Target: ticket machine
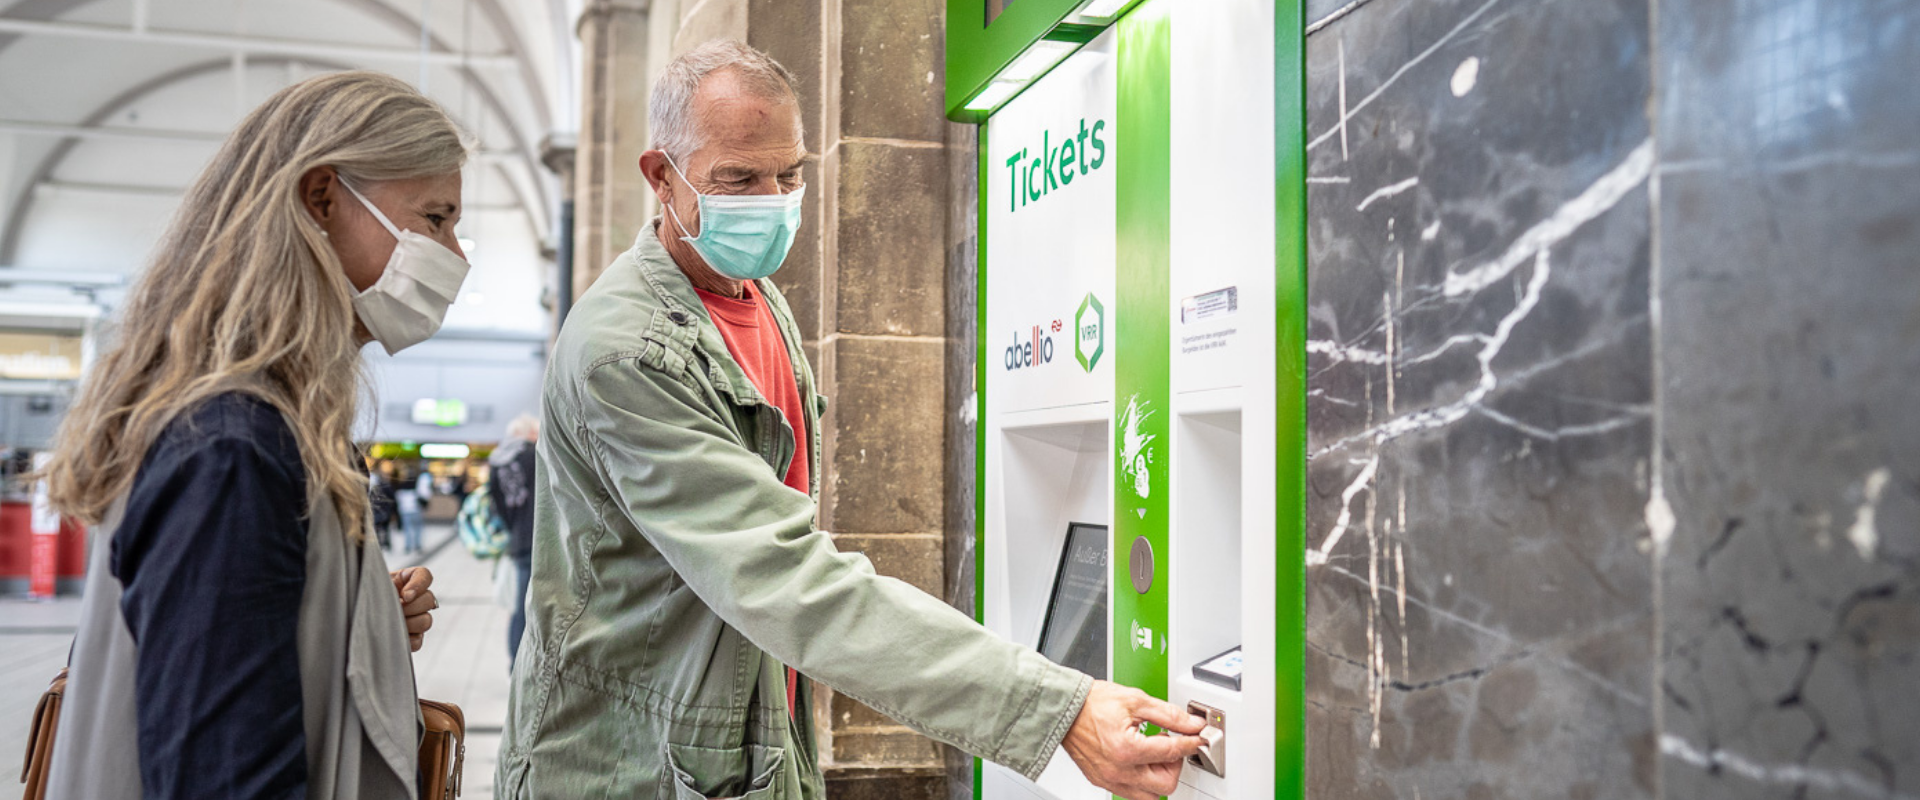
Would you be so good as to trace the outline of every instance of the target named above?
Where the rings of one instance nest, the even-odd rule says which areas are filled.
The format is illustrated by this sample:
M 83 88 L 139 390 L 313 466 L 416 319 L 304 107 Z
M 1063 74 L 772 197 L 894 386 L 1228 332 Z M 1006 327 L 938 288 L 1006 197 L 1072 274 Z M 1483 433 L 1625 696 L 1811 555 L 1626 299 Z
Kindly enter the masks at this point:
M 1302 797 L 1304 433 L 1304 175 L 1301 7 L 1297 0 L 950 0 L 947 99 L 950 118 L 979 125 L 978 618 L 992 630 L 1065 663 L 1190 708 L 1210 722 L 1208 751 L 1185 768 L 1178 798 Z M 1055 800 L 1104 798 L 1061 752 L 1037 782 L 987 762 L 980 765 L 975 788 L 980 797 Z

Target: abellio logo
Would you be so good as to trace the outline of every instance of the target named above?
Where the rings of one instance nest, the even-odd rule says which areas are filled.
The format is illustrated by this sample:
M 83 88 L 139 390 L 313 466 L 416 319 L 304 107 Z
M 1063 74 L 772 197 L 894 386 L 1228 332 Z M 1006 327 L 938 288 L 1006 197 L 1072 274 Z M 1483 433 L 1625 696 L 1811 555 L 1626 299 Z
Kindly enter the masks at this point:
M 1023 341 L 1021 334 L 1016 332 L 1012 345 L 1004 351 L 1003 367 L 1008 371 L 1040 366 L 1052 362 L 1054 350 L 1053 339 L 1041 325 L 1033 325 Z M 1056 331 L 1059 325 L 1056 321 L 1055 325 Z
M 1104 307 L 1094 294 L 1088 293 L 1075 314 L 1075 354 L 1078 362 L 1086 372 L 1091 372 L 1097 364 L 1104 351 Z

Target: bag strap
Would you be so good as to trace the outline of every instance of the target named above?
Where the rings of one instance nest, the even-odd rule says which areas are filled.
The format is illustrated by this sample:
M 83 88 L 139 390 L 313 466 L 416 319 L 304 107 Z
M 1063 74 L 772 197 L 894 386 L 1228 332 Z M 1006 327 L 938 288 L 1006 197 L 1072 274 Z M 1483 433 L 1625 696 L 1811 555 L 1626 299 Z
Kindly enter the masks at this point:
M 30 731 L 27 739 L 20 780 L 30 794 L 44 790 L 44 783 L 51 764 L 53 739 L 57 733 L 58 716 L 67 682 L 68 669 L 63 667 L 37 702 L 33 715 Z

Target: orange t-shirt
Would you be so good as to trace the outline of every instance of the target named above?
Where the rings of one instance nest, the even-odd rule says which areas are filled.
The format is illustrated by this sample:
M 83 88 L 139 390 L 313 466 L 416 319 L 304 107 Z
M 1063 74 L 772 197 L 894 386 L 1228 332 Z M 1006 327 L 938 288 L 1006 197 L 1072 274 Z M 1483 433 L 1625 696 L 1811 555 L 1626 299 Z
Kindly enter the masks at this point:
M 806 426 L 793 366 L 778 324 L 764 298 L 752 282 L 744 282 L 745 298 L 731 298 L 696 289 L 729 351 L 755 387 L 770 404 L 779 409 L 793 430 L 796 451 L 782 480 L 786 485 L 804 494 L 810 494 L 810 436 Z M 797 694 L 797 672 L 787 668 L 787 697 L 790 714 Z
M 746 297 L 735 299 L 696 289 L 733 357 L 754 386 L 770 404 L 779 409 L 794 431 L 796 451 L 782 482 L 802 493 L 810 493 L 810 442 L 794 372 L 780 328 L 763 296 L 752 282 L 745 282 Z

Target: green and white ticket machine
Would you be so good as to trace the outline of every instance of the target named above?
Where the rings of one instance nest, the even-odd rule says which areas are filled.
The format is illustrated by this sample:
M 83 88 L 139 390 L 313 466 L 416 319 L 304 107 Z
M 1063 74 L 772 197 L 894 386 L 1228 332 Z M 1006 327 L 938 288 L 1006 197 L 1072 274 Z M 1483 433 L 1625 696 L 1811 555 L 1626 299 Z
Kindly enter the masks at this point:
M 1304 597 L 1304 344 L 1305 320 L 1302 27 L 1300 0 L 949 0 L 946 102 L 951 119 L 979 124 L 977 451 L 977 618 L 995 632 L 1083 671 L 1142 689 L 1208 718 L 1210 747 L 1184 769 L 1178 798 L 1295 798 L 1302 797 Z M 1054 800 L 1103 798 L 1062 752 L 1036 782 L 993 764 L 978 764 L 975 785 L 979 797 Z

